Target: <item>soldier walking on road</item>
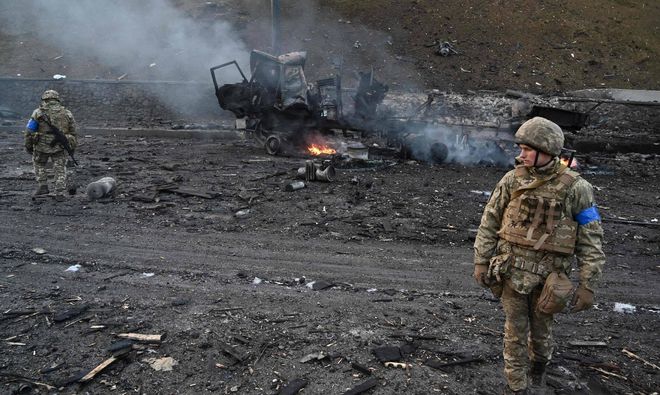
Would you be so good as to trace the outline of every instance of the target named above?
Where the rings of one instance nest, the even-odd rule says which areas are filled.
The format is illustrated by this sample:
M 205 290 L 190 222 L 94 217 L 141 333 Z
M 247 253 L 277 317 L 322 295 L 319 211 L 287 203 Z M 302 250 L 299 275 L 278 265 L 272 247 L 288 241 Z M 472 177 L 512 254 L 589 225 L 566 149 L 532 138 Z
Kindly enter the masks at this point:
M 64 194 L 67 189 L 67 175 L 66 171 L 67 151 L 72 156 L 77 145 L 76 124 L 72 113 L 63 106 L 60 102 L 59 94 L 53 90 L 47 90 L 42 94 L 40 107 L 33 111 L 24 132 L 26 151 L 32 155 L 34 170 L 38 186 L 33 196 L 45 195 L 49 194 L 46 166 L 50 158 L 53 168 L 56 200 L 61 201 L 65 200 Z
M 507 383 L 505 394 L 545 393 L 545 369 L 553 352 L 552 335 L 553 314 L 562 311 L 569 304 L 573 313 L 593 307 L 594 289 L 605 261 L 602 245 L 603 232 L 591 185 L 561 162 L 559 156 L 564 143 L 563 132 L 559 126 L 544 118 L 536 117 L 523 124 L 515 134 L 516 141 L 520 148 L 519 164 L 498 182 L 484 210 L 474 246 L 474 278 L 482 287 L 489 287 L 501 299 L 505 316 L 504 341 L 504 372 Z M 569 279 L 573 256 L 579 266 L 579 286 L 575 289 Z

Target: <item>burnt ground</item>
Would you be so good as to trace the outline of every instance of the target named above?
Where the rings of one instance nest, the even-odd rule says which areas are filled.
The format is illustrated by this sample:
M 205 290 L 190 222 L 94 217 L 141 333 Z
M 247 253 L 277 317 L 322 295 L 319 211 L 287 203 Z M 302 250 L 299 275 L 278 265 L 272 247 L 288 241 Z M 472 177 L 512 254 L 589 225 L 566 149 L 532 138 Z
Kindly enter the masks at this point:
M 471 281 L 472 243 L 487 193 L 507 169 L 426 164 L 414 161 L 386 161 L 371 169 L 340 170 L 333 183 L 309 183 L 307 188 L 288 193 L 283 187 L 294 179 L 305 158 L 268 155 L 248 141 L 88 135 L 82 138 L 75 178 L 81 186 L 107 175 L 119 180 L 118 195 L 107 200 L 89 201 L 82 190 L 62 204 L 50 198 L 32 202 L 34 184 L 29 157 L 22 150 L 18 133 L 2 131 L 1 159 L 0 318 L 0 388 L 2 393 L 274 393 L 298 377 L 308 382 L 303 394 L 340 394 L 363 382 L 376 383 L 370 394 L 498 393 L 503 384 L 501 351 L 503 316 L 499 303 Z M 660 307 L 658 291 L 658 157 L 654 155 L 593 153 L 579 158 L 586 178 L 594 184 L 603 216 L 608 260 L 594 310 L 575 315 L 558 315 L 555 333 L 557 348 L 551 367 L 551 387 L 557 394 L 576 393 L 650 394 L 657 391 L 659 348 L 657 332 Z M 74 381 L 109 357 L 120 333 L 164 334 L 161 343 L 139 344 L 84 385 Z M 406 367 L 386 367 L 376 359 L 373 349 L 394 346 Z M 177 362 L 171 371 L 155 371 L 147 361 L 169 356 Z M 635 311 L 628 314 L 615 311 L 615 303 L 633 304 Z M 433 369 L 429 361 L 458 364 Z M 624 349 L 656 366 L 628 356 Z M 77 264 L 79 271 L 66 271 Z

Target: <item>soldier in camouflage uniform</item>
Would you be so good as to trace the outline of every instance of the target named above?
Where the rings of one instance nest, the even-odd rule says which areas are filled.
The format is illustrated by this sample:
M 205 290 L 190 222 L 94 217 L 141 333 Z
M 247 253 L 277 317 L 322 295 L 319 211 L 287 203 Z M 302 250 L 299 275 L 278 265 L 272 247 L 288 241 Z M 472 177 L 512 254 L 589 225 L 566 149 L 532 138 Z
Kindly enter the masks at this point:
M 516 168 L 508 173 L 498 182 L 484 210 L 474 246 L 474 278 L 482 287 L 490 287 L 501 299 L 506 318 L 504 332 L 504 371 L 507 382 L 505 394 L 543 393 L 545 385 L 545 369 L 553 352 L 552 333 L 553 315 L 537 310 L 537 303 L 547 276 L 552 272 L 570 274 L 573 256 L 579 265 L 579 283 L 572 300 L 572 313 L 592 307 L 595 286 L 605 261 L 602 245 L 603 233 L 598 212 L 595 205 L 592 185 L 562 163 L 559 157 L 564 141 L 563 133 L 558 125 L 544 118 L 536 117 L 522 124 L 515 136 L 521 151 Z
M 47 195 L 49 192 L 46 167 L 49 158 L 52 163 L 56 193 L 55 198 L 59 201 L 65 200 L 64 192 L 67 188 L 67 173 L 66 168 L 67 154 L 61 145 L 53 142 L 55 137 L 44 119 L 48 118 L 52 124 L 63 132 L 71 147 L 74 151 L 77 145 L 76 126 L 73 114 L 60 103 L 59 94 L 53 90 L 47 90 L 42 94 L 40 107 L 34 110 L 24 132 L 26 152 L 32 154 L 35 176 L 39 186 L 33 196 Z

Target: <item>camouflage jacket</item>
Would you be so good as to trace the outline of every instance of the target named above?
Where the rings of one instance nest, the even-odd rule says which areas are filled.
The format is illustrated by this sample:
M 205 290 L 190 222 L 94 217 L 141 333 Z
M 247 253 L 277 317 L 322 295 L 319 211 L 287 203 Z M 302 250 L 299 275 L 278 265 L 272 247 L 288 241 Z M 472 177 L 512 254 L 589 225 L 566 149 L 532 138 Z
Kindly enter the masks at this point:
M 572 256 L 565 254 L 534 250 L 533 248 L 513 244 L 499 237 L 498 233 L 502 229 L 503 217 L 512 197 L 512 193 L 518 186 L 528 184 L 534 180 L 547 177 L 560 170 L 560 161 L 557 159 L 542 168 L 530 168 L 527 173 L 530 179 L 522 180 L 515 170 L 508 172 L 497 184 L 484 210 L 474 245 L 474 265 L 490 265 L 491 261 L 506 266 L 497 270 L 511 280 L 514 287 L 519 293 L 527 293 L 543 282 L 549 271 L 560 271 L 569 272 L 572 265 Z M 579 280 L 582 285 L 593 290 L 601 274 L 605 259 L 602 249 L 603 232 L 595 206 L 592 186 L 578 175 L 566 191 L 563 206 L 563 215 L 578 222 L 574 253 L 580 271 Z M 528 268 L 541 264 L 547 271 L 535 271 Z M 584 212 L 597 214 L 585 219 L 583 215 Z M 520 261 L 529 265 L 519 265 Z
M 24 132 L 26 146 L 30 146 L 34 151 L 50 154 L 65 150 L 60 144 L 50 145 L 55 137 L 49 132 L 50 128 L 42 118 L 43 114 L 47 114 L 52 124 L 58 128 L 64 133 L 72 148 L 75 150 L 77 146 L 76 123 L 71 112 L 64 107 L 56 100 L 48 100 L 42 102 L 41 106 L 33 111 L 27 126 Z

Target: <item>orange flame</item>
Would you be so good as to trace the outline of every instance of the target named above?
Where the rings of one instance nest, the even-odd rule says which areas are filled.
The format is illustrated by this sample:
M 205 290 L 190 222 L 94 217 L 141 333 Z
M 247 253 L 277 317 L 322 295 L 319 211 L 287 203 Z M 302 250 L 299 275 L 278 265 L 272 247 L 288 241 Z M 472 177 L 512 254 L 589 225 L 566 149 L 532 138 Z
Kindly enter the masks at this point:
M 311 144 L 311 145 L 307 147 L 308 152 L 312 155 L 316 156 L 321 155 L 331 155 L 336 153 L 336 150 L 328 146 L 324 145 Z
M 579 167 L 577 159 L 573 158 L 572 162 L 571 163 L 571 169 L 575 169 Z M 568 166 L 570 158 L 562 157 L 560 159 L 562 163 L 563 164 Z

